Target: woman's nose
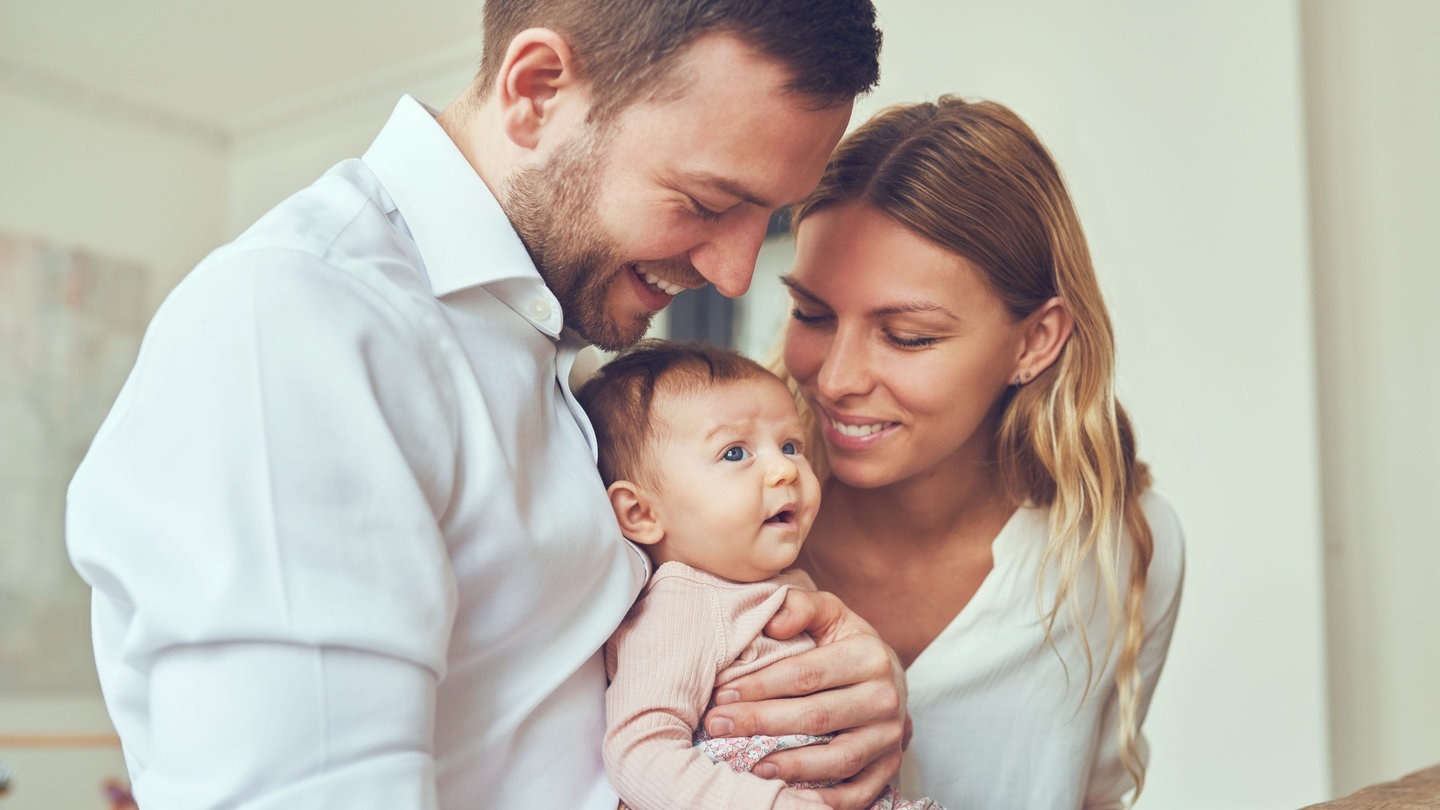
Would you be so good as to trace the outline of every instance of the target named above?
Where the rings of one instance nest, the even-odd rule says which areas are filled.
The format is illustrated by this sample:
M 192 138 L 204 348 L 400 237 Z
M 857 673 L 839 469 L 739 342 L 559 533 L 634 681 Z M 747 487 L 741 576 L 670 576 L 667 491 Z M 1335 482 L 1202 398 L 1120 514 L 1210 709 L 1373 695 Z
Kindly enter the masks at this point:
M 868 392 L 871 385 L 872 376 L 869 370 L 869 358 L 862 341 L 838 333 L 830 344 L 828 352 L 819 370 L 816 380 L 819 393 L 828 399 L 837 400 L 845 396 Z

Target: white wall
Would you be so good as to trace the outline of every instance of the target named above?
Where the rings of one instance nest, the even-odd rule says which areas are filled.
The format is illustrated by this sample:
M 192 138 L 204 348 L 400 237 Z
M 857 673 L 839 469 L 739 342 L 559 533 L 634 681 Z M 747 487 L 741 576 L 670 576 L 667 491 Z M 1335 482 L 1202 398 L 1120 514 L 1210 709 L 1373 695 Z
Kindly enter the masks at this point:
M 227 159 L 218 137 L 103 104 L 55 87 L 17 86 L 0 81 L 0 214 L 0 229 L 90 251 L 101 256 L 136 262 L 152 273 L 144 298 L 148 313 L 182 274 L 217 243 L 221 233 L 223 179 Z M 100 788 L 102 777 L 126 775 L 118 748 L 83 742 L 77 747 L 0 748 L 0 759 L 15 765 L 14 787 L 2 802 L 7 810 L 105 807 Z M 106 735 L 112 733 L 96 686 L 80 692 L 39 696 L 0 694 L 0 735 Z M 34 538 L 36 543 L 60 545 L 60 494 L 54 493 L 54 513 L 40 522 L 55 529 L 50 536 Z M 89 649 L 88 637 L 53 641 Z
M 1313 0 L 1304 4 L 1317 327 L 1324 480 L 1333 749 L 1337 787 L 1342 791 L 1440 762 L 1440 604 L 1435 598 L 1435 579 L 1440 570 L 1440 517 L 1434 508 L 1440 474 L 1440 345 L 1434 306 L 1440 299 L 1440 266 L 1433 237 L 1440 207 L 1440 6 L 1428 0 L 1387 0 L 1362 4 L 1339 0 Z
M 221 232 L 224 178 L 228 159 L 223 138 L 217 134 L 188 128 L 62 92 L 64 88 L 7 85 L 0 73 L 0 121 L 0 227 L 70 245 L 81 246 L 107 256 L 139 262 L 156 274 L 150 298 L 156 304 L 181 275 L 215 246 Z
M 352 89 L 340 96 L 240 133 L 233 139 L 225 188 L 226 238 L 238 234 L 281 200 L 314 181 L 333 165 L 346 158 L 361 156 L 386 121 L 399 98 L 407 93 L 436 110 L 444 107 L 470 83 L 478 56 L 478 44 L 473 58 L 456 58 L 419 75 L 407 71 L 396 77 L 380 77 L 367 86 Z

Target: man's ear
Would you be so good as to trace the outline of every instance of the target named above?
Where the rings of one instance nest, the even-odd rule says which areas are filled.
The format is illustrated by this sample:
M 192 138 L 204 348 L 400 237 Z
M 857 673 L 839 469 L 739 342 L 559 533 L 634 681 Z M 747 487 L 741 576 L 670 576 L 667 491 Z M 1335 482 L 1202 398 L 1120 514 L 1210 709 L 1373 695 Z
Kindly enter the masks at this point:
M 511 40 L 497 77 L 494 89 L 505 133 L 516 145 L 533 150 L 538 146 L 541 134 L 546 125 L 565 120 L 583 120 L 584 113 L 588 112 L 589 99 L 578 79 L 573 54 L 566 40 L 555 31 L 542 27 L 523 30 Z M 579 110 L 570 109 L 578 104 Z
M 1053 364 L 1068 341 L 1073 329 L 1073 317 L 1063 299 L 1057 296 L 1049 299 L 1025 319 L 1022 350 L 1016 364 L 1012 380 L 1016 385 L 1024 385 Z
M 625 537 L 640 544 L 651 545 L 663 539 L 665 533 L 661 518 L 655 511 L 648 493 L 642 486 L 627 480 L 617 480 L 608 487 L 607 491 L 615 514 Z

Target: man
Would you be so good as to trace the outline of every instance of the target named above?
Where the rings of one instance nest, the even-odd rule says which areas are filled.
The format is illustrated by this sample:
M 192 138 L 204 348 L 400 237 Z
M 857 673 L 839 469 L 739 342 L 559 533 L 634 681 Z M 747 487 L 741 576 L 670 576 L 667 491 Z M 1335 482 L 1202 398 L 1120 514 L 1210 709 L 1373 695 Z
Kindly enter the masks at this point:
M 676 292 L 709 282 L 732 297 L 746 290 L 770 211 L 809 192 L 848 121 L 852 97 L 874 84 L 879 38 L 870 1 L 491 0 L 485 9 L 485 58 L 474 86 L 438 116 L 404 98 L 363 159 L 344 162 L 202 262 L 157 312 L 132 374 L 71 485 L 67 537 L 76 568 L 91 586 L 98 672 L 142 807 L 615 807 L 600 764 L 604 675 L 598 652 L 646 577 L 642 556 L 620 539 L 594 464 L 593 434 L 567 383 L 577 353 L 588 341 L 610 349 L 633 343 Z M 837 807 L 863 806 L 897 766 L 903 701 L 888 650 L 832 598 L 799 596 L 777 634 L 808 627 L 822 645 L 808 660 L 762 672 L 719 697 L 706 726 L 718 734 L 843 731 L 830 746 L 776 760 L 770 773 L 786 780 L 855 777 L 825 795 Z

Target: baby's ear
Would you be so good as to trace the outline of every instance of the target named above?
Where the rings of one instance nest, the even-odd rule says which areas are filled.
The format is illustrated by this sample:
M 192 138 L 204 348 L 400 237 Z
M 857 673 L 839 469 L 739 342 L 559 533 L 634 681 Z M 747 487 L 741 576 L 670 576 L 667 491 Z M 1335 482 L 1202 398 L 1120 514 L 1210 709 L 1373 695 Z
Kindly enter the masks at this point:
M 653 544 L 664 538 L 664 529 L 659 516 L 655 511 L 651 496 L 642 486 L 627 480 L 618 480 L 611 484 L 607 490 L 612 507 L 624 536 L 634 542 L 646 545 Z

